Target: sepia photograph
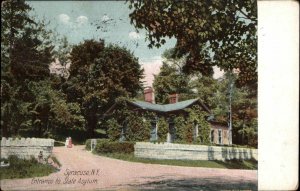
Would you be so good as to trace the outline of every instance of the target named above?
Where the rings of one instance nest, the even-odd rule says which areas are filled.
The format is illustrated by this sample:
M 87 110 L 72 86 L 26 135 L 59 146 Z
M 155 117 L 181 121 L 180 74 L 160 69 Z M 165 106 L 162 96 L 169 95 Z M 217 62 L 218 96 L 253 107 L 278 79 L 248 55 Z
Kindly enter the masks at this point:
M 257 51 L 258 37 L 257 0 L 183 1 L 167 0 L 85 1 L 40 1 L 8 0 L 1 2 L 1 190 L 191 190 L 258 190 L 258 56 Z

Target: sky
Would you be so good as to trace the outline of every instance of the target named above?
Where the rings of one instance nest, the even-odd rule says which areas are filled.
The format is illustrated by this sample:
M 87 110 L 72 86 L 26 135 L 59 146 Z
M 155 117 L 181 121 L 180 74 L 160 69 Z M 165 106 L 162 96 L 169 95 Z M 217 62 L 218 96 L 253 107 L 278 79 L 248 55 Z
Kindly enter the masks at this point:
M 34 10 L 30 13 L 38 19 L 43 19 L 50 22 L 47 27 L 57 33 L 61 37 L 66 36 L 70 44 L 77 44 L 88 39 L 104 39 L 106 43 L 112 43 L 128 49 L 133 52 L 134 55 L 139 58 L 140 65 L 144 68 L 145 82 L 144 86 L 151 86 L 154 78 L 153 74 L 158 74 L 162 64 L 162 60 L 161 56 L 164 51 L 175 46 L 176 39 L 167 39 L 166 43 L 162 47 L 149 49 L 148 46 L 149 42 L 145 40 L 146 34 L 146 30 L 140 30 L 137 32 L 134 26 L 130 24 L 130 20 L 129 15 L 131 11 L 125 1 L 90 1 L 86 2 L 82 1 L 28 1 L 28 3 Z

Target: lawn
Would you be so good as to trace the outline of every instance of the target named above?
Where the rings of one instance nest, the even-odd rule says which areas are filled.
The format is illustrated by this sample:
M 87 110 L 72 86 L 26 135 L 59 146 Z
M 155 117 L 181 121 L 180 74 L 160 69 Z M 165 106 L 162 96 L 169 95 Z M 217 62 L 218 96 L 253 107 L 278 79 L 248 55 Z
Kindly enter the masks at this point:
M 38 163 L 38 161 L 37 160 L 33 158 L 29 160 L 21 159 L 20 159 L 15 156 L 12 156 L 7 159 L 9 160 L 1 159 L 1 161 L 9 162 L 11 166 L 5 167 L 1 167 L 1 173 L 0 171 L 1 179 L 5 179 L 26 178 L 37 177 L 46 176 L 52 173 L 58 171 L 53 166 L 45 164 Z
M 199 167 L 216 168 L 237 169 L 242 169 L 257 170 L 258 165 L 256 160 L 241 160 L 243 161 L 237 160 L 219 161 L 213 160 L 215 161 L 200 160 L 194 161 L 196 160 L 171 160 L 153 159 L 149 159 L 139 158 L 135 157 L 133 153 L 132 154 L 114 153 L 107 153 L 105 154 L 101 153 L 97 153 L 98 155 L 117 159 L 133 162 L 137 162 L 155 164 L 169 165 L 178 166 Z

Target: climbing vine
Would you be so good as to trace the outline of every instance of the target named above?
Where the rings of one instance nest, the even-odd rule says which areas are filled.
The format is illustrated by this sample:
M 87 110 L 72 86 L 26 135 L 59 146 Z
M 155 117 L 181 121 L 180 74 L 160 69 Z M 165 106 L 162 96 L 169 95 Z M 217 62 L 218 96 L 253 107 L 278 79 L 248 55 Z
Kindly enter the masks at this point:
M 185 119 L 183 115 L 181 115 L 179 116 L 174 118 L 174 122 L 176 129 L 176 138 L 177 138 L 176 142 L 183 142 L 185 139 L 185 135 L 184 137 L 185 131 L 186 122 Z
M 125 139 L 128 141 L 148 141 L 150 137 L 150 129 L 151 127 L 150 120 L 147 118 L 152 114 L 148 113 L 144 114 L 146 115 L 141 114 L 137 114 L 137 113 L 128 109 L 128 107 L 127 103 L 124 99 L 120 99 L 116 101 L 118 106 L 114 111 L 107 122 L 107 131 L 108 137 L 112 140 L 118 140 L 120 137 L 122 129 L 123 127 Z
M 151 122 L 156 120 L 157 124 L 157 128 L 158 142 L 164 142 L 167 140 L 167 136 L 169 129 L 169 121 L 173 121 L 176 129 L 175 142 L 184 143 L 191 143 L 210 144 L 209 134 L 210 136 L 210 124 L 206 121 L 207 113 L 202 110 L 199 106 L 194 106 L 191 108 L 185 109 L 187 115 L 182 114 L 178 116 L 173 114 L 168 116 L 158 117 L 156 113 L 147 111 L 143 113 L 138 113 L 129 109 L 126 101 L 120 99 L 119 101 L 118 108 L 114 109 L 111 119 L 107 120 L 107 129 L 108 137 L 112 140 L 118 140 L 120 137 L 122 129 L 123 128 L 125 137 L 127 141 L 149 141 L 151 133 Z M 195 125 L 198 125 L 198 137 L 194 138 L 194 131 Z
M 165 142 L 167 140 L 168 126 L 169 126 L 165 118 L 164 117 L 160 117 L 157 123 L 158 129 L 158 133 L 157 131 L 158 137 L 158 141 L 161 142 Z
M 118 122 L 116 119 L 112 118 L 106 121 L 107 131 L 108 136 L 110 140 L 115 141 L 119 140 L 121 132 L 121 127 L 122 127 Z
M 190 124 L 194 123 L 198 124 L 199 134 L 199 139 L 198 141 L 203 144 L 209 144 L 210 142 L 209 136 L 210 132 L 210 126 L 206 119 L 207 115 L 207 113 L 201 110 L 202 109 L 198 106 L 194 106 L 191 108 L 189 108 L 185 110 L 189 113 L 188 122 Z

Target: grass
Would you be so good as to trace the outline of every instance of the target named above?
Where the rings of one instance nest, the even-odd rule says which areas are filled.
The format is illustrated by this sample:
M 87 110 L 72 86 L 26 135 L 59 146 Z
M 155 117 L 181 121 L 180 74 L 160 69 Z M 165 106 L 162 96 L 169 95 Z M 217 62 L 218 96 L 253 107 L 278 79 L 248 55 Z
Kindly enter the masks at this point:
M 257 170 L 257 161 L 253 159 L 254 160 L 237 160 L 219 161 L 213 160 L 215 161 L 199 160 L 174 160 L 154 159 L 149 159 L 139 158 L 135 157 L 133 153 L 132 154 L 114 153 L 109 153 L 105 154 L 101 153 L 96 153 L 99 155 L 117 159 L 133 162 L 147 163 L 152 164 L 156 164 L 169 165 L 178 166 L 199 167 L 216 168 L 237 169 L 242 169 Z
M 5 179 L 26 178 L 37 177 L 46 176 L 56 171 L 56 170 L 53 166 L 45 164 L 38 163 L 38 161 L 37 160 L 33 158 L 29 160 L 21 159 L 20 159 L 15 156 L 11 156 L 6 160 L 1 159 L 1 161 L 5 161 L 10 163 L 10 166 L 6 167 L 1 167 L 1 173 L 0 171 L 1 179 Z

